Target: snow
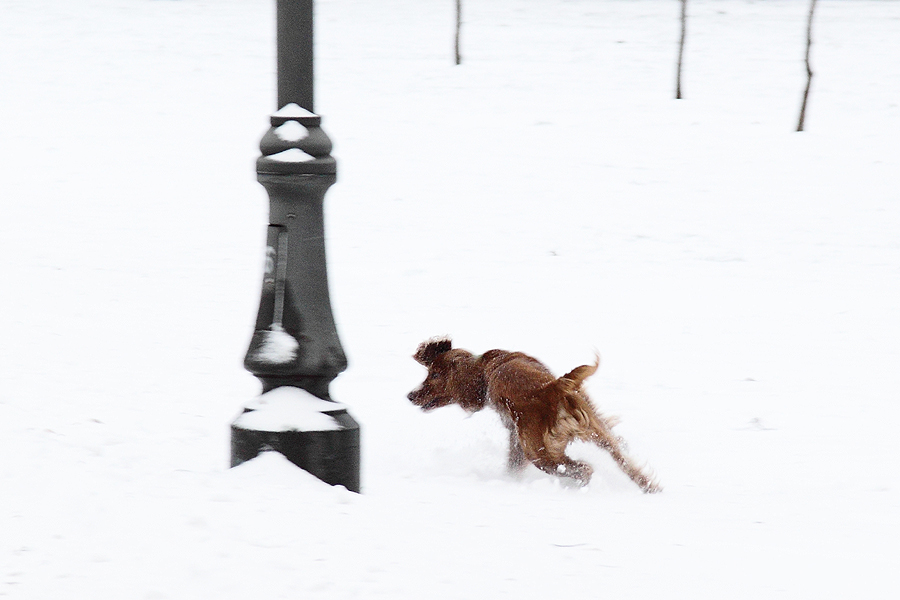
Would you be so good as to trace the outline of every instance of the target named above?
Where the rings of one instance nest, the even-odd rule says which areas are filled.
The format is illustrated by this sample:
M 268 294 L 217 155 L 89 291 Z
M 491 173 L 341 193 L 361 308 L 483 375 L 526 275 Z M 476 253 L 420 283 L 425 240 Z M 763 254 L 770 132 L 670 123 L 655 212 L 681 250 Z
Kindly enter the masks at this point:
M 254 358 L 263 362 L 274 364 L 282 364 L 290 362 L 295 358 L 299 344 L 295 338 L 288 333 L 279 325 L 273 324 L 268 331 L 264 332 L 263 342 L 256 352 Z
M 308 129 L 296 121 L 288 121 L 275 129 L 275 133 L 281 140 L 292 142 L 296 142 L 308 137 L 309 133 Z
M 281 162 L 307 162 L 316 158 L 297 148 L 292 148 L 269 156 L 266 158 Z
M 284 106 L 274 113 L 274 116 L 287 117 L 292 118 L 309 117 L 316 116 L 315 114 L 300 106 L 295 103 L 289 103 Z
M 295 406 L 307 412 L 312 411 L 325 413 L 346 410 L 347 406 L 338 402 L 323 400 L 316 397 L 302 389 L 289 386 L 283 386 L 264 393 L 245 405 L 248 410 L 260 410 L 268 407 L 285 406 Z
M 241 428 L 258 431 L 324 431 L 342 429 L 341 425 L 327 412 L 334 412 L 347 408 L 341 404 L 322 400 L 313 396 L 304 390 L 297 388 L 284 386 L 265 393 L 245 406 L 247 411 L 240 415 L 233 424 Z
M 258 145 L 276 105 L 273 0 L 0 1 L 0 196 L 0 271 L 3 275 L 0 358 L 0 595 L 18 599 L 222 598 L 515 598 L 892 598 L 898 589 L 900 325 L 900 3 L 890 0 L 821 0 L 813 27 L 813 82 L 804 134 L 794 132 L 803 86 L 806 1 L 690 0 L 682 101 L 673 100 L 680 3 L 674 0 L 500 0 L 464 3 L 461 66 L 453 65 L 453 3 L 445 0 L 320 0 L 316 4 L 316 109 L 334 146 L 339 178 L 325 199 L 330 295 L 349 367 L 330 387 L 362 427 L 362 495 L 328 487 L 271 452 L 229 470 L 229 425 L 240 408 L 260 395 L 260 383 L 241 367 L 257 316 L 269 204 L 255 173 Z M 574 489 L 530 468 L 517 479 L 504 473 L 506 435 L 496 415 L 447 408 L 424 414 L 405 399 L 425 373 L 410 357 L 420 341 L 444 333 L 475 353 L 496 347 L 529 352 L 561 374 L 601 353 L 603 368 L 587 382 L 591 396 L 666 488 L 645 496 L 599 450 L 577 445 L 571 452 L 596 468 L 590 488 Z

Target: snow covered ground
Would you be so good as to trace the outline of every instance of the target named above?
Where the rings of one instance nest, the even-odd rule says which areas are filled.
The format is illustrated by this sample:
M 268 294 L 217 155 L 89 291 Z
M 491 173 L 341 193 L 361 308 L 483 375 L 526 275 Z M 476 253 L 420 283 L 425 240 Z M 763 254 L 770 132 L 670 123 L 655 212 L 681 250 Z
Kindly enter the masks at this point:
M 262 273 L 268 201 L 253 172 L 259 140 L 275 107 L 273 0 L 0 0 L 0 268 L 4 282 L 0 308 L 0 595 L 18 599 L 311 598 L 893 598 L 900 583 L 900 435 L 900 1 L 822 0 L 814 23 L 814 80 L 804 133 L 794 133 L 804 81 L 805 0 L 691 0 L 682 101 L 673 101 L 679 5 L 675 0 L 464 0 L 463 65 L 452 65 L 452 0 L 318 0 L 316 107 L 334 144 L 340 178 L 326 198 L 330 282 L 336 319 L 351 365 L 331 387 L 363 427 L 363 495 L 327 486 L 272 454 L 229 470 L 229 423 L 260 386 L 241 366 L 255 318 Z M 532 469 L 517 481 L 504 474 L 505 434 L 495 416 L 447 409 L 424 415 L 404 399 L 424 373 L 409 357 L 420 340 L 440 333 L 475 352 L 496 347 L 532 352 L 560 374 L 601 352 L 603 365 L 588 387 L 602 409 L 623 418 L 618 430 L 666 486 L 662 495 L 644 496 L 597 449 L 574 447 L 597 468 L 589 489 L 571 489 Z

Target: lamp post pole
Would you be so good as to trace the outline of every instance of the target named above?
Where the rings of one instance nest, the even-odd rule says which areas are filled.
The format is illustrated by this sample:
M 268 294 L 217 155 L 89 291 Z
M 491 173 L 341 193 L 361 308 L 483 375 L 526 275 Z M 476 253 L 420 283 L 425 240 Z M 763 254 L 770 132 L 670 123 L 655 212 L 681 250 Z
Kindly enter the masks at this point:
M 314 112 L 313 43 L 313 0 L 276 0 L 277 56 L 277 88 L 279 109 L 293 102 L 308 111 Z
M 262 395 L 244 407 L 244 411 L 232 424 L 232 467 L 272 449 L 326 482 L 360 491 L 360 458 L 359 427 L 343 405 L 331 401 L 328 384 L 348 366 L 335 326 L 328 288 L 324 239 L 323 203 L 325 194 L 336 179 L 336 165 L 331 153 L 331 141 L 321 128 L 321 118 L 313 112 L 313 0 L 277 0 L 277 55 L 278 109 L 270 118 L 271 126 L 260 142 L 261 155 L 257 162 L 258 181 L 267 189 L 270 204 L 265 273 L 256 325 L 243 365 L 262 382 Z

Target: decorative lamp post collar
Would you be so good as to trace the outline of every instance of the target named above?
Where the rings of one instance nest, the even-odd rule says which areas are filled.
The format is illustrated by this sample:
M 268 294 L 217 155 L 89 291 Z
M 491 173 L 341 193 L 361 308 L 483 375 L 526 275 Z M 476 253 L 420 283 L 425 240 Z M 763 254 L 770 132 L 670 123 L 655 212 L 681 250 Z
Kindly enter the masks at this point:
M 310 112 L 296 104 L 292 103 L 283 107 L 270 117 L 271 126 L 260 142 L 261 157 L 257 161 L 257 173 L 296 174 L 336 174 L 336 162 L 330 155 L 333 143 L 321 128 L 321 117 Z

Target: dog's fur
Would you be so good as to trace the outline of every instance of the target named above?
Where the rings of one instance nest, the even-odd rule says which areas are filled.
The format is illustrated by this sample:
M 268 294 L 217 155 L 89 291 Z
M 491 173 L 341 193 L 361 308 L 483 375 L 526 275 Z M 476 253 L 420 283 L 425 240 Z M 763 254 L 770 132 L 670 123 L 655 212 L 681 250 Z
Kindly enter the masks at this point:
M 514 471 L 522 468 L 527 460 L 543 471 L 556 476 L 572 478 L 585 486 L 590 480 L 593 470 L 589 464 L 571 459 L 564 452 L 573 440 L 591 441 L 609 452 L 621 469 L 645 492 L 657 492 L 661 489 L 657 482 L 639 467 L 623 452 L 621 439 L 610 431 L 618 420 L 601 415 L 593 406 L 582 387 L 584 380 L 595 373 L 599 365 L 599 356 L 593 365 L 581 365 L 558 379 L 538 360 L 523 353 L 492 349 L 479 356 L 462 349 L 454 349 L 449 338 L 437 338 L 421 343 L 413 358 L 428 369 L 427 377 L 422 385 L 407 396 L 410 401 L 425 411 L 455 403 L 468 412 L 477 412 L 488 406 L 497 411 L 510 433 L 509 469 Z

